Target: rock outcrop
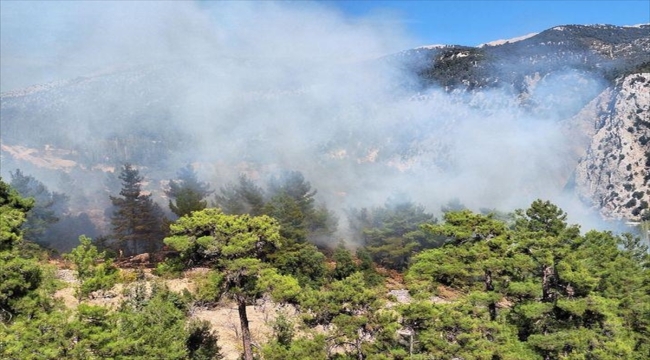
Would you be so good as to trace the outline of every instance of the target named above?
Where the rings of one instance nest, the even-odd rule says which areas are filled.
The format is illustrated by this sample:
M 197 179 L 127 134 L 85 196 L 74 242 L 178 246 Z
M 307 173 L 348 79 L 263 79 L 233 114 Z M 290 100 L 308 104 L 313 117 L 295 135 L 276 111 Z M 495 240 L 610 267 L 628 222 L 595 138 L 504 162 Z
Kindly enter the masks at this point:
M 615 88 L 607 90 L 593 101 L 579 117 L 591 113 L 594 134 L 585 154 L 580 161 L 576 169 L 575 184 L 578 195 L 585 201 L 598 208 L 606 218 L 636 220 L 649 208 L 650 196 L 650 73 L 641 73 L 626 76 L 618 81 Z

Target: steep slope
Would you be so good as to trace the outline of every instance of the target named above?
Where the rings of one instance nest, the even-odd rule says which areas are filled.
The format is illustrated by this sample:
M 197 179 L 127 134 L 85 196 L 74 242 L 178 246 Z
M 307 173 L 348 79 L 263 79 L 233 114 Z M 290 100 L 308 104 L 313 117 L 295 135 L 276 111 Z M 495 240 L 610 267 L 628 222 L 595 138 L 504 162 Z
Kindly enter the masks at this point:
M 494 45 L 483 44 L 478 47 L 471 47 L 454 45 L 445 47 L 419 48 L 407 51 L 400 56 L 411 59 L 406 65 L 421 76 L 424 86 L 443 86 L 450 90 L 459 88 L 466 89 L 478 89 L 511 86 L 515 92 L 525 93 L 527 89 L 525 80 L 526 76 L 543 75 L 569 69 L 575 69 L 591 73 L 611 82 L 623 74 L 636 72 L 640 65 L 649 62 L 650 56 L 650 25 L 646 24 L 630 27 L 621 27 L 609 25 L 573 25 L 557 26 L 517 41 L 498 42 Z
M 650 199 L 650 73 L 642 73 L 629 75 L 619 80 L 613 89 L 609 89 L 597 99 L 592 113 L 595 133 L 584 157 L 579 163 L 576 170 L 576 189 L 579 195 L 589 203 L 600 209 L 602 214 L 608 217 L 632 219 L 638 219 L 643 212 L 648 210 Z
M 633 75 L 648 70 L 650 55 L 650 24 L 633 27 L 561 25 L 524 38 L 474 47 L 451 45 L 424 46 L 373 61 L 339 64 L 271 59 L 213 58 L 129 68 L 0 94 L 0 106 L 3 173 L 26 164 L 36 168 L 73 173 L 94 172 L 97 179 L 128 161 L 147 169 L 152 191 L 160 193 L 160 183 L 189 162 L 202 162 L 210 175 L 221 181 L 243 170 L 263 178 L 264 172 L 286 167 L 303 171 L 321 193 L 348 206 L 352 197 L 381 202 L 396 187 L 420 195 L 423 182 L 430 188 L 424 200 L 437 207 L 452 197 L 462 196 L 467 205 L 512 207 L 525 205 L 530 197 L 551 197 L 554 189 L 570 188 L 608 217 L 634 218 L 646 207 L 648 184 L 646 167 L 647 129 L 647 75 Z M 482 197 L 472 205 L 471 198 Z

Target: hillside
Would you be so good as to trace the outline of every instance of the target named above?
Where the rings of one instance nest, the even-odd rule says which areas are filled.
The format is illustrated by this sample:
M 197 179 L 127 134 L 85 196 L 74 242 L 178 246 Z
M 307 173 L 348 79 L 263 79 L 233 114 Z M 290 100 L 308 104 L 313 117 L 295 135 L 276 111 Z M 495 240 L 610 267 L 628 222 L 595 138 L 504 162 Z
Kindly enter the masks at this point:
M 585 155 L 580 161 L 576 170 L 576 189 L 583 198 L 600 208 L 604 214 L 631 219 L 636 219 L 648 209 L 650 178 L 650 73 L 628 75 L 621 79 L 613 89 L 607 91 L 594 100 L 595 111 L 584 113 L 597 121 L 591 130 L 594 134 Z
M 9 359 L 93 359 L 98 358 L 225 359 L 319 359 L 408 358 L 551 359 L 572 356 L 600 356 L 644 359 L 650 350 L 650 311 L 648 305 L 648 247 L 632 235 L 592 230 L 582 234 L 579 226 L 566 223 L 567 213 L 548 201 L 538 200 L 511 215 L 473 213 L 469 210 L 447 211 L 443 220 L 417 220 L 410 232 L 396 237 L 394 224 L 414 221 L 411 209 L 397 209 L 392 221 L 364 229 L 367 244 L 353 253 L 341 243 L 336 249 L 325 252 L 286 234 L 287 227 L 269 216 L 228 215 L 213 207 L 197 211 L 174 222 L 164 242 L 174 251 L 162 263 L 150 264 L 156 254 L 111 257 L 99 251 L 91 239 L 81 236 L 78 245 L 61 260 L 52 261 L 43 250 L 24 240 L 21 225 L 35 205 L 0 180 L 0 216 L 6 220 L 0 232 L 0 356 Z M 373 208 L 370 217 L 383 213 Z
M 568 69 L 575 69 L 594 74 L 610 82 L 623 75 L 640 71 L 644 65 L 647 67 L 650 44 L 649 34 L 650 24 L 631 27 L 622 27 L 607 25 L 571 25 L 557 26 L 541 32 L 510 41 L 500 41 L 493 44 L 484 44 L 477 47 L 466 47 L 452 45 L 430 49 L 422 48 L 407 51 L 403 56 L 419 59 L 411 64 L 423 79 L 426 85 L 440 85 L 452 88 L 462 88 L 479 89 L 491 87 L 510 86 L 515 92 L 528 93 L 526 77 L 542 76 Z
M 106 307 L 115 310 L 127 299 L 129 294 L 138 286 L 144 285 L 149 289 L 162 284 L 174 292 L 179 293 L 186 291 L 196 294 L 196 278 L 201 276 L 209 269 L 199 268 L 188 271 L 179 278 L 173 279 L 166 279 L 153 275 L 149 269 L 121 269 L 122 277 L 126 278 L 135 279 L 138 272 L 142 272 L 144 278 L 130 282 L 117 284 L 111 289 L 101 290 L 91 294 L 88 299 L 80 301 L 75 297 L 75 288 L 78 284 L 74 270 L 68 269 L 69 265 L 58 263 L 57 277 L 65 283 L 53 294 L 54 298 L 62 300 L 68 310 L 75 310 L 81 304 Z M 224 360 L 237 360 L 241 353 L 241 345 L 237 335 L 241 333 L 236 307 L 233 303 L 224 302 L 215 307 L 209 307 L 197 305 L 191 310 L 191 319 L 208 321 L 214 331 L 218 334 L 221 351 Z M 248 306 L 249 317 L 253 328 L 254 342 L 260 344 L 268 341 L 273 331 L 272 326 L 278 313 L 284 310 L 268 300 L 256 306 Z
M 229 57 L 167 62 L 130 67 L 122 65 L 90 76 L 36 86 L 0 94 L 2 176 L 18 168 L 36 175 L 54 188 L 61 172 L 94 187 L 85 195 L 94 208 L 76 207 L 76 211 L 102 213 L 109 190 L 98 185 L 110 172 L 128 161 L 144 169 L 151 181 L 147 187 L 160 202 L 166 202 L 162 189 L 177 169 L 189 163 L 197 164 L 202 175 L 218 187 L 244 173 L 263 179 L 281 168 L 302 171 L 319 190 L 320 201 L 341 204 L 341 209 L 378 203 L 398 189 L 419 199 L 432 210 L 455 198 L 474 209 L 488 206 L 506 209 L 539 197 L 559 200 L 569 194 L 609 219 L 637 220 L 649 197 L 646 162 L 648 105 L 647 88 L 647 60 L 650 56 L 650 25 L 623 27 L 604 25 L 563 25 L 520 39 L 473 47 L 450 45 L 421 47 L 371 61 L 340 64 L 323 64 L 280 59 Z M 419 192 L 422 183 L 430 184 L 426 195 Z M 101 227 L 103 221 L 93 214 L 94 222 Z

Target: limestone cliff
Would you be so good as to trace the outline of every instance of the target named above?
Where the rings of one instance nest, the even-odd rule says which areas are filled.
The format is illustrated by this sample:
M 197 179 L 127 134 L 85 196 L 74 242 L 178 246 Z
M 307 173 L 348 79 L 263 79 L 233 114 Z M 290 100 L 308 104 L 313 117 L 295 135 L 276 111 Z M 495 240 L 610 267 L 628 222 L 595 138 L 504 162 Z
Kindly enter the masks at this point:
M 586 152 L 577 166 L 575 179 L 576 191 L 583 200 L 599 209 L 605 217 L 632 220 L 636 220 L 648 209 L 650 200 L 650 73 L 631 74 L 618 80 L 615 87 L 604 92 L 579 116 L 584 117 L 591 113 L 594 134 Z

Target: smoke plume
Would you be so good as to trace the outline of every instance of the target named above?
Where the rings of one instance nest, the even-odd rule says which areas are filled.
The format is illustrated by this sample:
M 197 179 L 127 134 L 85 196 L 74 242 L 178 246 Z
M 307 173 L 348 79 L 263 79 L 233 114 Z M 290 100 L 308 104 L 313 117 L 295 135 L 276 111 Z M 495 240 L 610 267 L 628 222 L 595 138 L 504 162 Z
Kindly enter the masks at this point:
M 384 57 L 421 44 L 384 13 L 372 18 L 349 18 L 325 3 L 281 2 L 117 2 L 30 2 L 2 4 L 2 92 L 49 81 L 78 80 L 57 90 L 65 100 L 41 107 L 50 109 L 69 146 L 91 154 L 93 148 L 125 133 L 141 139 L 159 131 L 171 146 L 162 161 L 146 174 L 159 180 L 173 178 L 175 171 L 190 161 L 198 164 L 201 178 L 218 188 L 242 172 L 261 180 L 280 169 L 300 170 L 329 208 L 341 212 L 347 208 L 380 205 L 393 193 L 405 193 L 434 212 L 453 198 L 473 209 L 492 208 L 508 211 L 529 205 L 536 198 L 552 199 L 569 211 L 582 212 L 562 195 L 573 168 L 570 143 L 559 124 L 602 90 L 602 83 L 583 73 L 571 71 L 537 81 L 527 99 L 541 106 L 526 109 L 509 88 L 470 93 L 448 92 L 434 88 L 414 93 L 415 77 Z M 22 37 L 31 37 L 31 47 L 19 47 Z M 31 30 L 18 34 L 26 18 Z M 13 141 L 3 135 L 3 144 Z M 568 84 L 579 84 L 579 92 Z

